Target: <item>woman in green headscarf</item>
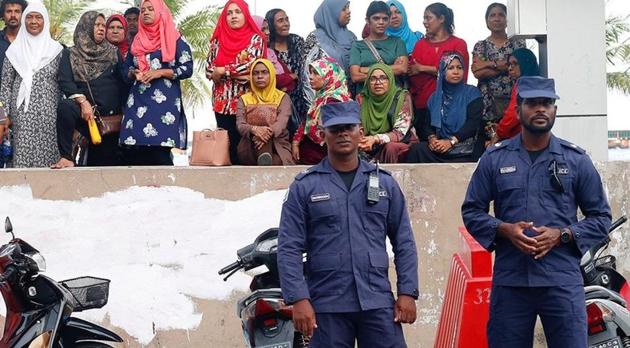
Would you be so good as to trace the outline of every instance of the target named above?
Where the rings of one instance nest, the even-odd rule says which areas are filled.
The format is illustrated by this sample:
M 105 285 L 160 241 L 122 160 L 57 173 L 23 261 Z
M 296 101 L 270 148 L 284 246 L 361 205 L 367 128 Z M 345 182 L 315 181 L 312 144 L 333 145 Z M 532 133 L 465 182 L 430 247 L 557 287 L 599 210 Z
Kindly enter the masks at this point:
M 378 63 L 369 68 L 363 91 L 358 98 L 361 105 L 361 114 L 364 131 L 364 136 L 359 145 L 359 149 L 370 159 L 387 163 L 397 163 L 402 161 L 409 148 L 409 144 L 417 142 L 417 138 L 411 129 L 413 113 L 412 102 L 408 91 L 397 86 L 395 82 L 395 76 L 390 66 Z

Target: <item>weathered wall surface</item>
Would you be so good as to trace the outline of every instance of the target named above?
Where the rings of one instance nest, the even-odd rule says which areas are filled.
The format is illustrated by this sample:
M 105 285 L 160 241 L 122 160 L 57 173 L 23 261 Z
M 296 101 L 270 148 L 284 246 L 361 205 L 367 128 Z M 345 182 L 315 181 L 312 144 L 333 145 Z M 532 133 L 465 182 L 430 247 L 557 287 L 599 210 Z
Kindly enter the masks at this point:
M 401 165 L 385 166 L 397 179 L 406 195 L 419 255 L 420 299 L 418 303 L 418 322 L 405 328 L 409 347 L 432 347 L 451 257 L 460 245 L 456 229 L 462 225 L 460 208 L 474 165 L 459 164 L 454 165 Z M 106 192 L 121 190 L 133 186 L 183 186 L 203 193 L 208 197 L 221 199 L 238 200 L 266 191 L 284 189 L 290 184 L 295 174 L 305 167 L 273 168 L 230 167 L 226 168 L 122 168 L 80 169 L 56 171 L 48 170 L 0 170 L 0 184 L 5 185 L 29 185 L 37 198 L 56 200 L 69 200 L 99 196 Z M 239 322 L 234 311 L 235 299 L 243 294 L 235 293 L 228 301 L 196 301 L 199 311 L 203 313 L 203 319 L 197 330 L 159 332 L 148 347 L 243 347 Z M 614 217 L 630 213 L 630 162 L 610 162 L 598 166 L 608 190 Z M 624 274 L 630 275 L 630 236 L 625 235 L 630 229 L 626 226 L 613 236 L 611 252 L 618 257 L 617 265 Z M 130 337 L 125 346 L 140 347 Z M 113 328 L 117 332 L 124 334 L 121 329 Z

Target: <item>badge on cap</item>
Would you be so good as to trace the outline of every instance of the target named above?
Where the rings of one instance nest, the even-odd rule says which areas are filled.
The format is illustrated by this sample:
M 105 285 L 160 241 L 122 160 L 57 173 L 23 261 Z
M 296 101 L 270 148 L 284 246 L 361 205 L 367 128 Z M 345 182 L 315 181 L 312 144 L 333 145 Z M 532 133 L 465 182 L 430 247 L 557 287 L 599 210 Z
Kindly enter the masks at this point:
M 504 167 L 500 168 L 500 173 L 503 174 L 513 173 L 516 172 L 517 169 L 516 166 L 507 166 L 509 167 Z

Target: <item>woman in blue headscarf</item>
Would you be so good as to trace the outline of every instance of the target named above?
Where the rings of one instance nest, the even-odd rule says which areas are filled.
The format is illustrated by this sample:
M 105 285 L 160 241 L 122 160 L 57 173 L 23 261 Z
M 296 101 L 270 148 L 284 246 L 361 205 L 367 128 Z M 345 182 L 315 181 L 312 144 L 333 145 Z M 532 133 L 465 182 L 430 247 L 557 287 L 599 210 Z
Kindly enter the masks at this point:
M 393 36 L 398 37 L 404 41 L 405 43 L 408 55 L 412 53 L 416 43 L 424 36 L 420 31 L 412 31 L 408 23 L 408 20 L 405 8 L 398 0 L 391 0 L 386 2 L 389 7 L 390 5 L 391 14 L 389 27 L 385 33 L 389 36 Z
M 441 58 L 438 74 L 436 91 L 429 97 L 428 105 L 431 123 L 425 131 L 429 136 L 420 143 L 412 146 L 406 160 L 411 163 L 441 163 L 464 162 L 476 162 L 483 152 L 484 148 L 484 142 L 482 117 L 483 113 L 483 101 L 479 89 L 474 86 L 466 84 L 464 78 L 464 59 L 458 52 L 447 52 Z

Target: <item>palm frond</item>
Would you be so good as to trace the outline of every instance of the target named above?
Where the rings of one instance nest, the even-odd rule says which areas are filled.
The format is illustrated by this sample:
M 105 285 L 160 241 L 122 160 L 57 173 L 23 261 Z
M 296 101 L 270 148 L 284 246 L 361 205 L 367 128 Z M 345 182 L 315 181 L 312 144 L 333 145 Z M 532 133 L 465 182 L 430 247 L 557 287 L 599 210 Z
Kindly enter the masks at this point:
M 625 71 L 623 72 L 615 72 L 607 73 L 607 84 L 609 89 L 619 91 L 627 95 L 630 95 L 630 71 Z
M 611 16 L 606 19 L 605 42 L 606 40 L 606 57 L 609 63 L 614 65 L 616 59 L 627 60 L 630 58 L 630 38 L 627 37 L 630 32 L 630 22 L 628 22 L 629 16 Z
M 73 30 L 69 26 L 73 25 L 91 2 L 95 0 L 43 0 L 44 4 L 49 11 L 51 36 L 56 40 L 66 44 L 71 43 Z

